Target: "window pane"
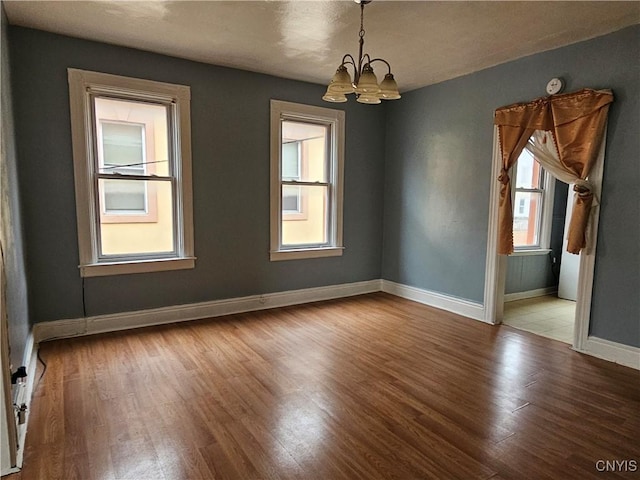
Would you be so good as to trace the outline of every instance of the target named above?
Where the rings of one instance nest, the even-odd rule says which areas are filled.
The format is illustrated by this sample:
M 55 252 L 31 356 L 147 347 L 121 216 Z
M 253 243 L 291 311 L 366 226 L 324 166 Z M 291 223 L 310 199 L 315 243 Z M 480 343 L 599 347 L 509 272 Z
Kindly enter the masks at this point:
M 516 192 L 514 206 L 513 233 L 514 243 L 514 247 L 535 246 L 539 245 L 539 237 L 538 239 L 540 220 L 542 195 L 538 192 Z
M 301 187 L 295 186 L 283 186 L 282 204 L 282 208 L 283 214 L 296 213 L 301 212 Z
M 167 120 L 167 106 L 163 105 L 99 97 L 94 100 L 96 128 L 98 139 L 98 164 L 100 173 L 114 173 L 136 175 L 152 174 L 166 176 L 170 175 L 169 164 L 169 132 Z
M 534 189 L 541 188 L 541 176 L 542 170 L 538 162 L 534 160 L 534 158 L 528 150 L 523 150 L 517 162 L 516 183 L 516 188 L 521 188 Z
M 310 245 L 317 245 L 326 244 L 328 240 L 328 199 L 328 187 L 324 186 L 302 186 L 293 188 L 299 189 L 299 195 L 297 200 L 300 214 L 295 216 L 295 218 L 288 219 L 284 216 L 285 196 L 290 195 L 283 186 L 283 209 L 282 232 L 282 245 L 287 246 Z
M 166 181 L 122 180 L 110 180 L 100 179 L 98 185 L 100 201 L 100 250 L 102 255 L 114 255 L 173 252 L 175 248 L 174 241 L 173 195 L 171 182 Z M 144 204 L 141 200 L 143 192 L 146 196 Z
M 296 121 L 282 121 L 282 175 L 284 179 L 293 179 L 310 182 L 327 182 L 328 151 L 327 147 L 330 137 L 330 126 Z M 297 177 L 286 176 L 293 173 L 294 167 L 299 172 Z M 293 157 L 293 145 L 297 146 L 297 157 Z M 297 166 L 293 167 L 293 158 L 297 158 Z

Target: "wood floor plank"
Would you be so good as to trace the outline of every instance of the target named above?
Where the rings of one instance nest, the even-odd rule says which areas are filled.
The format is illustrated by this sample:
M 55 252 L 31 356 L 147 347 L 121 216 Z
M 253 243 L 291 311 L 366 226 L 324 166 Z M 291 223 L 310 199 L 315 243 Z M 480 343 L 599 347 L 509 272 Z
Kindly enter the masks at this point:
M 632 471 L 598 472 L 597 460 L 634 460 L 640 469 L 640 383 L 637 371 L 574 352 L 564 344 L 504 326 L 491 326 L 379 292 L 375 294 L 177 324 L 49 342 L 39 346 L 48 370 L 34 391 L 23 470 L 9 480 L 81 480 L 281 479 L 312 480 L 367 479 L 565 479 L 634 478 Z

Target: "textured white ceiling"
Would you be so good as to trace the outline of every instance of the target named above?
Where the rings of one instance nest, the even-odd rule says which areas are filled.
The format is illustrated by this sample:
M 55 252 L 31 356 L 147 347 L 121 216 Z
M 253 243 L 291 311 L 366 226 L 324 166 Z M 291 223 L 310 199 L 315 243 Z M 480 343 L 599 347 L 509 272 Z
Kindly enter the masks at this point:
M 23 26 L 210 63 L 324 84 L 328 82 L 345 52 L 357 56 L 360 7 L 352 1 L 162 1 L 29 1 L 3 0 L 10 24 Z M 528 55 L 605 34 L 640 22 L 640 2 L 524 1 L 517 2 L 451 1 L 389 1 L 377 0 L 365 7 L 365 52 L 390 62 L 401 92 L 439 82 Z M 386 71 L 378 66 L 376 72 L 380 79 Z

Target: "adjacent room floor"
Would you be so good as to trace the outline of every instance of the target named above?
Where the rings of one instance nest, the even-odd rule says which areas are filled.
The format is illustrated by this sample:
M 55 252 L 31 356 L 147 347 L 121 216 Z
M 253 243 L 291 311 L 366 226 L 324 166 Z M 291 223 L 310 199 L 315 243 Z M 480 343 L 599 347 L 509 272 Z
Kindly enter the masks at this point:
M 504 326 L 493 326 L 382 293 L 197 321 L 49 342 L 39 347 L 48 369 L 34 387 L 23 471 L 10 480 L 71 480 L 292 479 L 307 480 L 394 479 L 483 480 L 635 478 L 636 472 L 598 472 L 597 461 L 640 459 L 640 387 L 636 370 L 574 352 L 562 343 Z
M 503 324 L 549 338 L 561 341 L 569 344 L 573 344 L 575 316 L 575 302 L 548 295 L 544 296 L 514 301 L 505 303 Z

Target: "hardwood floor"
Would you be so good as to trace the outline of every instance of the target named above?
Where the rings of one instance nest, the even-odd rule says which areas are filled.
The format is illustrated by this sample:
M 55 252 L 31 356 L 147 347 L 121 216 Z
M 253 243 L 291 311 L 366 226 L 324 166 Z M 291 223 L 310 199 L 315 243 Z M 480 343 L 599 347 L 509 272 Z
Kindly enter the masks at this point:
M 638 371 L 572 352 L 566 344 L 503 326 L 495 327 L 381 293 L 352 298 L 165 326 L 43 343 L 40 352 L 48 367 L 34 393 L 23 470 L 10 480 L 55 479 L 135 480 L 224 479 L 570 479 L 636 478 L 640 473 L 640 388 Z M 598 472 L 596 461 L 627 461 L 628 472 Z

